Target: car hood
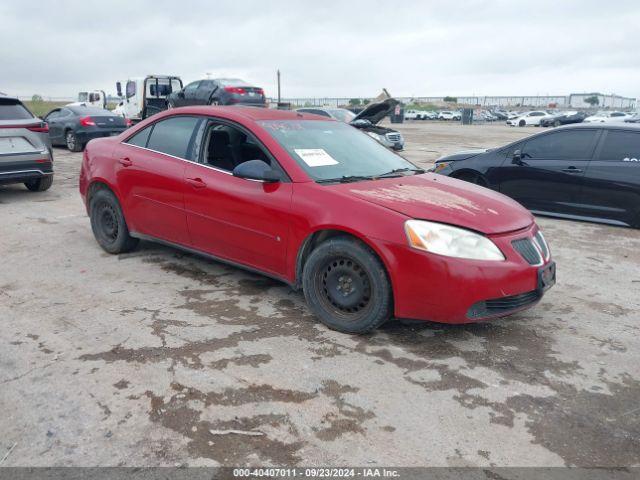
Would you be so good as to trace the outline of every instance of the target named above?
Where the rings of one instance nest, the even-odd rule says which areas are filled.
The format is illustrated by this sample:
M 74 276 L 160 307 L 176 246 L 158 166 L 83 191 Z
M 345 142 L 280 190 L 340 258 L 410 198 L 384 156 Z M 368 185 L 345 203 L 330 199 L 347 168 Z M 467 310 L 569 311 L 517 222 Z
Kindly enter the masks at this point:
M 357 120 L 368 120 L 374 125 L 378 123 L 386 116 L 392 112 L 393 110 L 400 102 L 393 98 L 388 98 L 383 101 L 369 104 L 358 114 L 356 116 L 352 121 L 353 122 Z
M 491 149 L 471 149 L 457 152 L 453 154 L 444 156 L 436 160 L 436 162 L 447 161 L 454 161 L 465 160 L 487 152 Z
M 426 220 L 454 225 L 487 234 L 498 234 L 522 229 L 531 225 L 534 220 L 532 214 L 515 201 L 497 192 L 463 181 L 443 176 L 427 173 L 427 174 L 336 185 L 335 187 L 347 194 L 405 215 L 410 218 Z

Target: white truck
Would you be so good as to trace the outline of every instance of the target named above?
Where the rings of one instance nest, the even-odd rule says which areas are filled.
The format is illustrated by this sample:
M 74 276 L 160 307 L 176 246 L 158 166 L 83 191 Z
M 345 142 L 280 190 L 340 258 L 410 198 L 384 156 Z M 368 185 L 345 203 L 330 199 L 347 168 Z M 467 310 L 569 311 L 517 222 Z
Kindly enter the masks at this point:
M 78 93 L 78 98 L 77 102 L 70 103 L 69 106 L 83 105 L 96 107 L 106 109 L 107 103 L 107 98 L 105 92 L 102 90 L 95 90 L 91 91 L 82 91 Z
M 116 83 L 118 97 L 125 97 L 114 111 L 135 123 L 168 108 L 167 97 L 174 91 L 182 90 L 183 83 L 180 77 L 171 75 L 148 75 L 143 77 L 133 77 L 127 80 L 123 93 L 121 81 Z

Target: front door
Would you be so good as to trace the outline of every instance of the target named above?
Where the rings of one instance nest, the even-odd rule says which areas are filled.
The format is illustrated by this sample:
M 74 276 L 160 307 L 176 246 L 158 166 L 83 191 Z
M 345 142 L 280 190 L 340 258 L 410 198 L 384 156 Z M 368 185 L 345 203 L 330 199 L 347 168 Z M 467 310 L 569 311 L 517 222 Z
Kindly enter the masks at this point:
M 501 192 L 513 198 L 529 209 L 534 211 L 575 214 L 578 208 L 579 197 L 584 180 L 584 174 L 591 158 L 599 135 L 599 129 L 575 129 L 563 131 L 556 131 L 535 136 L 525 141 L 522 145 L 519 156 L 507 158 L 500 172 L 499 187 Z
M 286 252 L 292 191 L 292 184 L 287 181 L 275 183 L 266 183 L 234 177 L 230 171 L 242 161 L 260 159 L 274 165 L 275 160 L 271 159 L 247 131 L 229 125 L 212 123 L 205 130 L 198 164 L 188 164 L 185 173 L 185 206 L 191 241 L 195 248 L 221 258 L 281 277 L 286 274 Z

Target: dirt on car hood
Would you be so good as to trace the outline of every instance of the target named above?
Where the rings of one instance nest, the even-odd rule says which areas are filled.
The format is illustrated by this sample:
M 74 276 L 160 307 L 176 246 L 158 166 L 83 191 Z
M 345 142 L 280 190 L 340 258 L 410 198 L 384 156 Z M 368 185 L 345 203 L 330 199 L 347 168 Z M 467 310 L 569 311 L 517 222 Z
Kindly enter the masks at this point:
M 427 174 L 338 185 L 341 190 L 362 199 L 398 212 L 412 218 L 427 220 L 449 224 L 488 234 L 498 234 L 522 229 L 531 225 L 534 220 L 533 215 L 515 201 L 497 192 L 463 181 L 443 176 L 427 173 Z

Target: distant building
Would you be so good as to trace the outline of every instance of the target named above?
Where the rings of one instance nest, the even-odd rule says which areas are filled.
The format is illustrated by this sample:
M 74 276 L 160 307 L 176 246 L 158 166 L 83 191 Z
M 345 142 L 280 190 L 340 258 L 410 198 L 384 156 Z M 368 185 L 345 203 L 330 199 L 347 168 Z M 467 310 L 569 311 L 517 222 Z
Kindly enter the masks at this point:
M 634 98 L 624 97 L 613 94 L 609 95 L 589 93 L 580 93 L 578 94 L 570 94 L 568 102 L 570 107 L 579 108 L 587 108 L 591 106 L 589 103 L 585 102 L 585 99 L 590 97 L 597 96 L 599 103 L 592 106 L 595 107 L 624 110 L 622 109 L 634 109 L 636 106 L 636 99 Z

